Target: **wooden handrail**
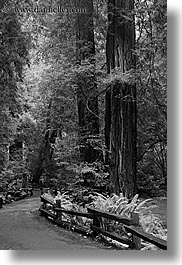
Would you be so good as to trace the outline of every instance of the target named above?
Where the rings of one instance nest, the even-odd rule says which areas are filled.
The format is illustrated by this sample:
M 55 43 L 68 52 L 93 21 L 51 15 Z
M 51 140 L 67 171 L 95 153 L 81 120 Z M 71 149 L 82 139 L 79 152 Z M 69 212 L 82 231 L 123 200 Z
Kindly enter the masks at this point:
M 110 219 L 118 222 L 124 224 L 129 225 L 133 224 L 133 220 L 132 219 L 125 216 L 121 216 L 114 214 L 109 213 L 96 209 L 88 207 L 87 210 L 88 208 L 88 212 L 92 213 L 94 215 Z
M 126 238 L 122 237 L 119 236 L 114 233 L 108 232 L 98 227 L 93 225 L 92 223 L 90 226 L 92 228 L 90 229 L 98 233 L 100 233 L 113 239 L 118 241 L 119 242 L 130 246 L 132 245 L 132 241 Z
M 41 212 L 42 213 L 54 219 L 56 218 L 56 215 L 47 210 L 42 207 L 39 208 L 39 209 Z
M 80 216 L 88 218 L 93 219 L 93 224 L 90 225 L 90 229 L 96 234 L 100 233 L 113 239 L 125 244 L 129 245 L 130 248 L 134 248 L 139 246 L 137 249 L 141 249 L 140 248 L 140 242 L 137 243 L 136 237 L 140 241 L 140 239 L 144 239 L 143 240 L 153 244 L 160 248 L 160 249 L 167 250 L 167 241 L 156 237 L 142 230 L 138 225 L 137 218 L 134 218 L 134 214 L 129 218 L 125 216 L 121 216 L 114 214 L 109 213 L 96 209 L 89 207 L 87 209 L 88 213 L 71 210 L 67 210 L 61 207 L 61 202 L 60 200 L 55 203 L 54 201 L 41 195 L 41 200 L 45 205 L 39 209 L 43 214 L 43 215 L 48 216 L 52 218 L 54 222 L 63 226 L 65 222 L 61 220 L 61 213 L 65 213 L 73 215 Z M 127 232 L 131 233 L 133 236 L 133 240 L 128 239 L 106 231 L 101 228 L 101 217 L 116 221 L 119 223 L 123 224 L 123 225 Z M 45 207 L 47 203 L 53 206 L 53 210 L 56 214 L 52 213 Z M 82 233 L 89 233 L 81 230 L 83 229 L 76 229 L 73 231 L 79 231 Z
M 80 212 L 72 210 L 67 210 L 63 208 L 55 208 L 53 209 L 57 212 L 61 212 L 77 216 L 80 216 L 92 219 L 94 218 L 93 214 L 90 213 Z
M 157 237 L 153 236 L 153 235 L 146 232 L 139 228 L 137 228 L 133 226 L 128 226 L 124 225 L 124 226 L 128 232 L 133 233 L 131 234 L 135 235 L 140 238 L 143 239 L 143 240 L 153 244 L 162 249 L 167 250 L 167 241 Z

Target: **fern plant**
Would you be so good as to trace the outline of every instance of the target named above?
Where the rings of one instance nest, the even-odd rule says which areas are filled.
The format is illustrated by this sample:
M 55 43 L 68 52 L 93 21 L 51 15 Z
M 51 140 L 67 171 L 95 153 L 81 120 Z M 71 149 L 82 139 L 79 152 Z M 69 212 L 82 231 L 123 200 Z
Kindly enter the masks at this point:
M 97 193 L 93 202 L 92 206 L 98 209 L 114 214 L 130 217 L 132 212 L 139 213 L 140 227 L 141 225 L 142 229 L 148 233 L 166 240 L 167 238 L 167 229 L 165 229 L 163 222 L 153 212 L 154 209 L 158 207 L 152 199 L 140 200 L 137 193 L 130 202 L 121 192 L 120 196 L 116 195 L 110 196 L 112 197 L 107 197 Z M 123 228 L 123 226 L 113 221 L 109 221 L 103 218 L 102 219 L 102 223 L 103 227 L 107 230 L 108 225 L 111 231 L 117 231 L 121 235 L 126 234 L 126 232 Z M 158 248 L 149 243 L 142 242 L 144 249 L 156 249 Z M 111 228 L 112 225 L 112 230 Z

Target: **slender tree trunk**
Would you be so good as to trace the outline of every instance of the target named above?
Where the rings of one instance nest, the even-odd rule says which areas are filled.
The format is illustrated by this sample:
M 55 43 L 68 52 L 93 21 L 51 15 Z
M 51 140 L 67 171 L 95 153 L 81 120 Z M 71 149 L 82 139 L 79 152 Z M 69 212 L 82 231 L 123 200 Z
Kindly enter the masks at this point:
M 52 100 L 51 98 L 48 108 L 46 124 L 46 130 L 44 138 L 44 167 L 50 177 L 54 177 L 54 163 L 53 159 L 54 145 L 55 144 L 59 129 L 55 124 L 53 126 L 51 119 L 52 104 Z
M 99 134 L 99 128 L 98 105 L 98 98 L 95 96 L 97 88 L 95 74 L 95 46 L 94 41 L 93 18 L 93 0 L 81 0 L 77 2 L 78 6 L 86 9 L 88 12 L 78 14 L 77 21 L 77 31 L 76 35 L 77 39 L 77 63 L 82 69 L 77 77 L 77 87 L 78 85 L 77 94 L 78 117 L 79 127 L 79 139 L 81 159 L 88 162 L 92 162 L 98 159 L 100 155 L 98 151 L 94 149 L 92 143 L 98 138 Z
M 53 154 L 54 150 L 53 147 L 56 141 L 57 136 L 60 129 L 59 127 L 53 128 L 51 119 L 52 103 L 52 98 L 48 106 L 46 121 L 46 128 L 44 137 L 40 146 L 37 161 L 37 163 L 33 173 L 34 179 L 37 183 L 39 180 L 41 175 L 44 173 L 49 177 L 51 178 L 54 177 L 54 165 Z M 60 132 L 59 135 L 60 137 Z
M 110 166 L 110 173 L 112 190 L 118 194 L 121 190 L 128 199 L 134 195 L 136 188 L 136 110 L 136 86 L 131 82 L 118 81 L 117 83 L 113 84 L 110 90 L 106 95 L 106 113 L 105 120 L 106 124 L 105 131 L 105 141 L 108 152 L 107 157 L 107 161 Z M 135 33 L 134 18 L 131 12 L 134 7 L 134 0 L 109 0 L 108 5 L 108 21 L 107 44 L 106 48 L 107 66 L 108 75 L 111 71 L 111 70 L 117 67 L 123 74 L 135 68 L 135 59 L 132 51 L 134 50 L 135 44 Z

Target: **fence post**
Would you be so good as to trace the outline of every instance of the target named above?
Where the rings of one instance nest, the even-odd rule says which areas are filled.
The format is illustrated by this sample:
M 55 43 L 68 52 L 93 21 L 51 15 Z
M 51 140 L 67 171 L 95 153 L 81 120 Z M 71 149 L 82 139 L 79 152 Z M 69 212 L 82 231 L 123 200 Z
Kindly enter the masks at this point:
M 3 208 L 3 200 L 0 196 L 0 209 Z
M 99 217 L 95 216 L 94 215 L 93 221 L 93 225 L 99 228 L 100 228 L 100 221 Z
M 92 213 L 93 215 L 93 226 L 100 228 L 101 227 L 101 223 L 100 218 L 96 216 L 97 215 L 93 213 L 95 212 L 90 211 L 88 207 L 88 212 Z M 97 232 L 92 230 L 93 231 L 93 235 L 96 236 L 100 233 Z
M 61 200 L 59 199 L 57 200 L 56 201 L 56 208 L 61 208 Z M 58 211 L 56 214 L 58 220 L 59 219 L 61 222 L 62 218 L 62 213 Z
M 132 247 L 137 250 L 141 249 L 141 239 L 138 237 L 134 235 L 132 235 Z M 135 226 L 139 226 L 139 213 L 136 213 L 132 212 L 131 215 L 132 220 L 132 224 Z

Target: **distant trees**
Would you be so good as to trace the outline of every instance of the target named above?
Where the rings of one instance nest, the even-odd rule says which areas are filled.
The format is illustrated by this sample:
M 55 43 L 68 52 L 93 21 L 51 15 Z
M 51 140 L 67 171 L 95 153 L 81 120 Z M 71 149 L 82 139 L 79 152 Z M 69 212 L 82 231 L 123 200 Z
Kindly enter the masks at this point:
M 92 141 L 96 140 L 99 136 L 99 128 L 98 97 L 96 96 L 97 88 L 95 72 L 95 45 L 94 36 L 93 13 L 93 0 L 79 1 L 79 6 L 87 11 L 84 13 L 77 14 L 76 31 L 76 38 L 77 44 L 76 59 L 79 66 L 80 71 L 77 75 L 77 97 L 78 113 L 79 135 L 80 154 L 83 161 L 92 162 L 96 161 L 99 157 L 99 153 L 92 145 Z
M 147 184 L 152 190 L 158 188 L 158 194 L 159 192 L 160 185 L 167 187 L 167 106 L 167 0 L 155 0 L 149 1 L 135 0 L 136 16 L 136 24 L 137 36 L 135 52 L 137 65 L 136 66 L 137 92 L 138 125 L 137 133 L 138 135 L 137 141 L 138 145 L 137 164 L 137 181 L 139 182 L 143 181 L 142 187 L 146 190 Z M 153 184 L 147 180 L 153 177 Z

